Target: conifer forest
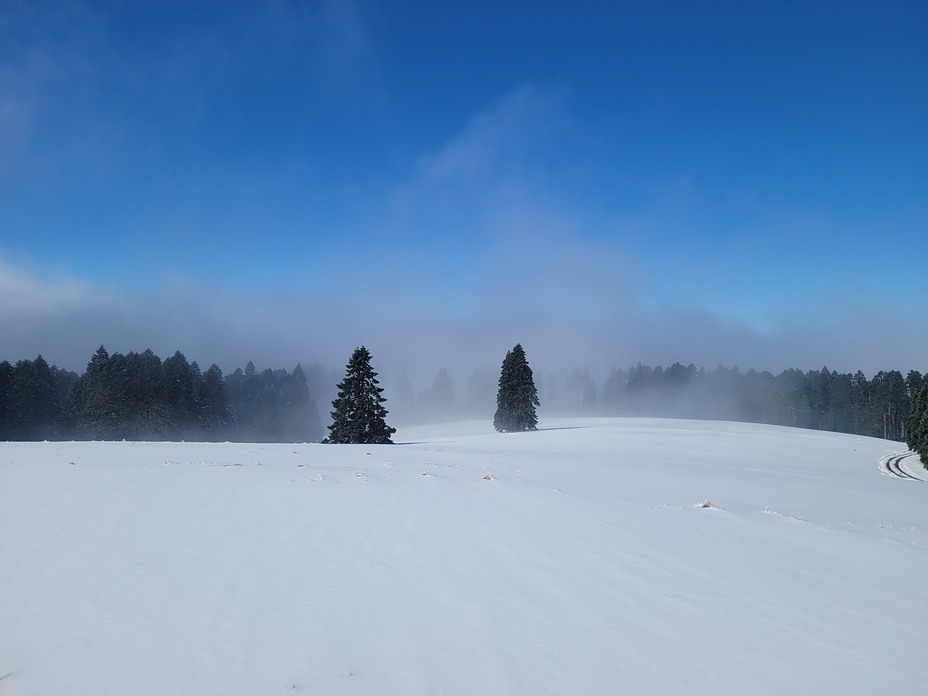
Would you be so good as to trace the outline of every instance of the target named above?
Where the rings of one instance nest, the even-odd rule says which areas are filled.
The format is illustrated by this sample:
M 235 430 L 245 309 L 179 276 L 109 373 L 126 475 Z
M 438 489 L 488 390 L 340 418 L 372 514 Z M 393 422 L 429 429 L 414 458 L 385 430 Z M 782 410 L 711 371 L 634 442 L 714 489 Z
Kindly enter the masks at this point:
M 310 393 L 304 368 L 257 370 L 252 362 L 225 375 L 215 363 L 204 371 L 179 352 L 163 360 L 151 351 L 109 354 L 101 345 L 81 375 L 49 365 L 43 357 L 0 363 L 0 440 L 32 440 L 91 439 L 304 442 L 321 441 L 325 428 L 319 412 L 328 413 L 329 403 Z M 535 376 L 543 414 L 645 416 L 733 420 L 857 434 L 893 440 L 928 449 L 928 376 L 917 372 L 881 371 L 869 378 L 861 372 L 841 373 L 825 369 L 804 371 L 792 368 L 777 374 L 719 366 L 713 370 L 678 363 L 654 368 L 640 363 L 628 369 L 613 369 L 599 386 L 584 369 Z M 493 418 L 492 392 L 455 399 L 446 369 L 435 379 L 446 386 L 449 418 Z M 419 395 L 433 418 L 441 413 L 430 390 Z M 394 410 L 403 417 L 402 402 Z

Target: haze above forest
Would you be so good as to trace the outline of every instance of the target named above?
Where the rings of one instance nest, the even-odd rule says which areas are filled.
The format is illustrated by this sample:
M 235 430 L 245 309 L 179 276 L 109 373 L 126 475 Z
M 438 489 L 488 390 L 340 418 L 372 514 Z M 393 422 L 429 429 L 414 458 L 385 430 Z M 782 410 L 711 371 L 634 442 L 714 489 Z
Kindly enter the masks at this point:
M 291 369 L 298 363 L 339 370 L 356 346 L 367 345 L 388 386 L 404 372 L 421 389 L 444 367 L 457 381 L 477 370 L 496 370 L 507 349 L 521 342 L 539 375 L 585 369 L 601 384 L 612 368 L 679 363 L 761 370 L 926 371 L 928 281 L 919 264 L 926 252 L 928 123 L 928 19 L 915 3 L 791 5 L 775 2 L 652 5 L 515 1 L 502 13 L 494 3 L 399 5 L 370 0 L 319 0 L 303 3 L 138 2 L 126 5 L 50 0 L 6 3 L 0 29 L 0 326 L 0 359 L 45 359 L 78 372 L 102 342 L 112 353 L 151 350 L 233 370 L 246 364 Z

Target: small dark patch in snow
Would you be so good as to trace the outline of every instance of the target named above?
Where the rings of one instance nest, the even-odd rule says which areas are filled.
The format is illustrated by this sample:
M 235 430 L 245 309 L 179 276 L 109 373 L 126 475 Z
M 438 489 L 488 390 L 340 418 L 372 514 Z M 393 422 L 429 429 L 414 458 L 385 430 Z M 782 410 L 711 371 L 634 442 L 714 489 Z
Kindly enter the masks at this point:
M 899 526 L 889 523 L 880 523 L 878 528 L 885 529 L 890 529 L 902 531 L 909 531 L 913 532 L 917 531 L 917 527 L 911 526 Z

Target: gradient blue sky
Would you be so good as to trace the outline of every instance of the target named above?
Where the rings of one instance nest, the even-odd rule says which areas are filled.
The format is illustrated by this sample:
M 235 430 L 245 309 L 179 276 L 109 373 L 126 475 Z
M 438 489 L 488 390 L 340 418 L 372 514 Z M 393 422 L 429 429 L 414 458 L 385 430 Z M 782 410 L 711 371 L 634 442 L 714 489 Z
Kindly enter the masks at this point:
M 365 2 L 0 2 L 0 358 L 45 357 L 79 371 L 100 342 L 112 350 L 184 351 L 190 358 L 232 369 L 251 358 L 260 366 L 291 366 L 298 361 L 341 365 L 362 342 L 391 369 L 428 371 L 451 364 L 498 364 L 508 347 L 521 340 L 534 364 L 588 365 L 595 370 L 679 361 L 747 368 L 928 369 L 928 6 L 923 2 Z

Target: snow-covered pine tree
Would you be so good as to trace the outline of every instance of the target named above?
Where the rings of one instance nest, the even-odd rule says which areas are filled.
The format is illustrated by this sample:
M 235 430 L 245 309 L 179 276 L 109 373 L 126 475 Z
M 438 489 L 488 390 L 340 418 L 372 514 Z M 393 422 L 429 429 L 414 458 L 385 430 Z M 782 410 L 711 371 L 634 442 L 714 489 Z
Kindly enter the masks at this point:
M 385 419 L 388 412 L 383 404 L 386 400 L 382 395 L 383 389 L 378 386 L 377 374 L 370 365 L 371 355 L 365 347 L 361 346 L 354 351 L 346 367 L 346 376 L 338 385 L 338 396 L 332 403 L 334 409 L 331 413 L 333 421 L 328 427 L 330 435 L 322 442 L 332 444 L 392 444 L 391 436 L 396 430 L 387 425 Z
M 502 364 L 497 397 L 497 410 L 494 417 L 494 428 L 500 432 L 511 432 L 535 430 L 538 422 L 535 407 L 540 405 L 531 369 L 528 364 L 521 344 L 517 344 L 512 350 L 508 351 Z

